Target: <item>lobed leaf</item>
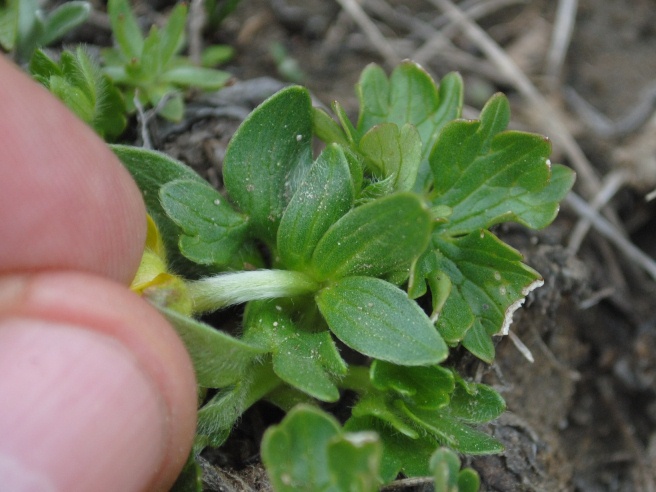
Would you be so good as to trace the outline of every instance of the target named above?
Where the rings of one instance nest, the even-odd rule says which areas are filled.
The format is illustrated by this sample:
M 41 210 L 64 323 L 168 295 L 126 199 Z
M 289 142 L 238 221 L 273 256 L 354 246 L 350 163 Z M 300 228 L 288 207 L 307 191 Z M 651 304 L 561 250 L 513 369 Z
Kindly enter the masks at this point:
M 344 434 L 335 418 L 314 407 L 307 405 L 299 405 L 290 411 L 280 424 L 269 428 L 263 436 L 261 454 L 275 491 L 280 492 L 318 491 L 335 492 L 349 491 L 362 492 L 375 491 L 378 484 L 377 476 L 381 451 L 380 444 L 373 433 Z
M 434 480 L 435 492 L 478 492 L 480 485 L 480 479 L 477 472 L 471 468 L 460 470 L 461 462 L 457 455 L 451 450 L 442 446 L 434 452 L 430 459 L 430 467 Z
M 409 367 L 396 365 L 377 360 L 371 364 L 371 382 L 377 389 L 385 391 L 387 390 L 395 392 L 400 396 L 412 402 L 414 406 L 427 409 L 438 409 L 449 404 L 451 394 L 454 390 L 454 377 L 452 371 L 436 365 L 423 367 Z
M 573 184 L 573 174 L 559 167 L 553 179 L 549 157 L 552 147 L 547 139 L 539 135 L 513 131 L 503 131 L 509 120 L 509 106 L 506 98 L 499 94 L 491 99 L 483 109 L 480 121 L 456 121 L 449 124 L 442 131 L 430 155 L 430 164 L 434 176 L 433 205 L 445 205 L 453 208 L 449 220 L 437 229 L 452 236 L 461 235 L 502 222 L 514 221 L 532 228 L 542 228 L 549 224 L 557 213 L 559 202 Z
M 438 316 L 437 328 L 448 343 L 456 343 L 462 341 L 464 346 L 483 361 L 492 362 L 494 355 L 494 347 L 489 337 L 496 334 L 506 334 L 514 313 L 521 305 L 529 292 L 543 283 L 538 273 L 521 262 L 522 256 L 515 250 L 501 241 L 488 231 L 483 230 L 460 238 L 452 239 L 437 235 L 433 236 L 433 244 L 441 254 L 439 264 L 440 270 L 450 278 L 452 284 L 450 294 Z
M 421 161 L 418 172 L 417 188 L 423 190 L 429 172 L 428 157 L 442 128 L 450 121 L 460 117 L 463 101 L 463 81 L 458 73 L 447 74 L 441 81 L 439 87 L 422 67 L 411 61 L 405 61 L 396 67 L 388 79 L 382 69 L 376 65 L 369 65 L 362 73 L 357 89 L 360 106 L 360 112 L 357 128 L 359 136 L 363 135 L 376 125 L 387 122 L 401 127 L 407 123 L 416 127 L 422 144 Z
M 159 193 L 162 208 L 171 220 L 177 224 L 182 232 L 179 239 L 179 250 L 186 257 L 196 263 L 224 267 L 232 263 L 236 252 L 244 243 L 248 229 L 248 222 L 246 217 L 234 211 L 224 198 L 213 188 L 197 180 L 182 179 L 168 182 L 160 188 Z
M 475 455 L 484 454 L 492 454 L 502 452 L 504 448 L 498 441 L 487 434 L 471 427 L 459 420 L 440 411 L 427 410 L 414 407 L 410 408 L 400 400 L 399 405 L 412 420 L 423 429 L 431 433 L 439 442 L 452 448 L 462 453 Z
M 333 333 L 348 346 L 368 356 L 401 365 L 411 366 L 437 364 L 446 358 L 448 351 L 446 345 L 422 309 L 400 289 L 380 279 L 365 277 L 346 277 L 328 285 L 315 296 L 320 311 Z
M 350 211 L 329 228 L 317 245 L 311 260 L 312 271 L 319 280 L 336 279 L 349 275 L 360 275 L 381 276 L 392 271 L 409 268 L 413 260 L 421 254 L 428 244 L 432 226 L 432 218 L 419 197 L 411 193 L 398 193 L 372 201 Z
M 308 172 L 304 180 L 298 187 L 283 214 L 277 236 L 278 253 L 282 261 L 288 268 L 301 271 L 308 267 L 317 244 L 327 230 L 353 206 L 354 190 L 348 163 L 340 146 L 332 145 L 326 148 Z
M 380 461 L 382 456 L 382 447 L 377 434 L 370 432 L 362 432 L 358 433 L 347 433 L 333 439 L 328 445 L 328 465 L 331 472 L 335 492 L 349 491 L 366 492 L 373 492 L 379 490 L 380 481 L 379 474 Z
M 228 147 L 224 161 L 223 174 L 225 185 L 231 197 L 242 211 L 249 215 L 254 236 L 273 244 L 282 214 L 296 187 L 311 164 L 311 139 L 312 123 L 311 100 L 307 90 L 299 87 L 290 87 L 279 92 L 260 105 L 242 124 L 233 137 Z
M 380 469 L 380 475 L 383 483 L 392 482 L 400 472 L 409 477 L 425 476 L 429 475 L 429 458 L 439 443 L 429 434 L 425 433 L 421 436 L 409 437 L 398 432 L 384 422 L 375 418 L 353 416 L 345 423 L 344 429 L 350 431 L 364 432 L 374 430 L 378 435 L 383 445 L 383 451 Z
M 493 389 L 489 386 L 482 384 L 467 382 L 456 375 L 455 380 L 456 385 L 452 395 L 450 404 L 448 408 L 448 413 L 463 422 L 475 424 L 487 422 L 497 418 L 505 411 L 506 405 L 502 397 Z
M 294 321 L 282 306 L 269 300 L 268 302 L 250 302 L 246 313 L 244 324 L 246 328 L 245 336 L 248 341 L 266 347 L 272 354 L 273 370 L 283 381 L 320 400 L 333 402 L 339 400 L 339 392 L 334 380 L 346 373 L 346 366 L 327 329 L 313 329 Z
M 130 173 L 140 189 L 149 213 L 157 225 L 163 238 L 167 253 L 172 264 L 178 266 L 178 262 L 182 257 L 179 251 L 178 239 L 183 233 L 179 226 L 170 218 L 162 206 L 159 196 L 159 189 L 168 183 L 179 179 L 194 181 L 206 186 L 206 182 L 191 168 L 161 152 L 136 147 L 121 145 L 110 145 L 110 147 Z

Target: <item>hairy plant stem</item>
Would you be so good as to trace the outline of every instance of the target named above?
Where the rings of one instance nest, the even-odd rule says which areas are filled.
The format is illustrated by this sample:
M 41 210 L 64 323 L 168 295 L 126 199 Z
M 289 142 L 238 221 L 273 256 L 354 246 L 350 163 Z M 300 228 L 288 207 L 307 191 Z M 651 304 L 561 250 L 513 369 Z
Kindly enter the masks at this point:
M 255 270 L 221 274 L 188 283 L 188 291 L 192 301 L 194 312 L 199 313 L 212 311 L 225 307 L 250 301 L 304 295 L 316 292 L 320 287 L 318 283 L 308 276 L 300 272 L 281 270 Z

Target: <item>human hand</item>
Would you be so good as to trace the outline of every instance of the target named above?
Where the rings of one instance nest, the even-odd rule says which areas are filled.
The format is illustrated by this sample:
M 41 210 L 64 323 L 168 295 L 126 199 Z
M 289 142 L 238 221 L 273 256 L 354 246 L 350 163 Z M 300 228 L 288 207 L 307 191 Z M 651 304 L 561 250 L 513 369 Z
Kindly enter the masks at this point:
M 145 235 L 145 209 L 136 185 L 105 144 L 42 88 L 0 55 L 0 491 L 149 491 L 170 489 L 188 454 L 195 429 L 196 396 L 193 369 L 182 343 L 166 321 L 153 308 L 127 288 L 140 261 Z

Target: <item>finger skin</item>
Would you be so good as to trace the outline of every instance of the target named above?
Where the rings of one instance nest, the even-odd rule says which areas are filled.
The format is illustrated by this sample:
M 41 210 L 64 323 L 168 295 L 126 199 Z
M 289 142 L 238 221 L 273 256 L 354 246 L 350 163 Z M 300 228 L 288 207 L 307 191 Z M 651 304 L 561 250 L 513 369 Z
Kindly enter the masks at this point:
M 168 490 L 188 454 L 194 434 L 196 397 L 193 369 L 181 341 L 166 321 L 152 307 L 125 287 L 131 281 L 141 258 L 145 237 L 145 210 L 140 192 L 127 172 L 105 144 L 56 99 L 0 55 L 0 261 L 0 354 L 16 363 L 0 370 L 0 387 L 8 391 L 0 397 L 0 477 L 13 456 L 1 452 L 18 453 L 13 459 L 37 460 L 25 465 L 40 468 L 65 490 L 77 490 L 65 480 L 83 483 L 93 471 L 111 491 L 113 482 L 139 484 L 135 490 Z M 143 396 L 138 403 L 153 417 L 153 425 L 136 410 L 132 424 L 143 425 L 143 434 L 128 435 L 119 428 L 107 443 L 107 429 L 116 424 L 121 407 L 103 391 L 97 392 L 92 377 L 83 379 L 87 371 L 99 385 L 115 386 L 120 377 L 142 381 L 132 386 Z M 121 463 L 121 445 L 128 454 L 137 443 L 153 457 L 148 469 L 127 470 Z M 76 411 L 82 420 L 93 414 L 100 418 L 96 435 L 93 426 L 67 438 L 64 430 Z M 105 369 L 89 354 L 86 365 L 69 360 L 77 347 L 90 347 L 106 360 L 116 360 L 116 366 Z M 27 430 L 41 426 L 41 439 L 20 438 L 19 431 Z M 114 451 L 105 468 L 97 467 L 98 453 Z M 37 396 L 29 392 L 49 377 L 53 383 Z M 96 442 L 99 447 L 80 455 L 84 443 Z M 59 445 L 46 448 L 53 435 L 62 435 Z M 20 416 L 14 429 L 7 422 L 7 414 Z M 49 406 L 54 410 L 41 419 L 38 410 Z M 2 430 L 14 435 L 15 447 L 2 435 Z M 78 391 L 69 404 L 61 399 L 74 390 Z M 66 442 L 77 439 L 81 447 L 74 449 Z M 128 473 L 143 473 L 129 482 Z M 82 386 L 76 389 L 69 381 L 80 381 Z M 59 373 L 70 376 L 64 379 L 54 377 Z M 101 490 L 96 482 L 89 490 Z M 134 400 L 123 398 L 125 406 Z M 96 373 L 85 370 L 94 365 Z
M 149 433 L 154 441 L 146 446 L 155 458 L 152 469 L 140 470 L 147 485 L 142 489 L 147 491 L 168 490 L 184 463 L 192 443 L 195 427 L 196 404 L 195 382 L 193 369 L 183 345 L 166 321 L 148 304 L 118 283 L 83 273 L 64 272 L 5 277 L 0 283 L 0 340 L 6 320 L 38 320 L 56 325 L 72 326 L 103 336 L 111 347 L 118 346 L 132 355 L 138 370 L 151 385 L 154 393 L 160 401 L 161 413 L 151 412 L 151 419 L 159 419 L 155 431 Z M 22 396 L 23 390 L 15 390 L 22 394 L 6 395 L 0 399 L 0 416 L 17 412 L 16 406 L 27 415 L 35 408 L 57 407 L 59 382 L 55 381 L 51 391 L 46 391 L 33 401 Z M 57 479 L 78 481 L 85 464 L 59 458 L 68 451 L 65 442 L 54 442 L 55 449 L 42 451 L 46 468 L 56 466 Z M 103 433 L 103 425 L 111 425 L 116 397 L 104 402 L 106 396 L 90 380 L 88 388 L 78 388 L 82 396 L 88 393 L 97 399 L 98 425 L 85 430 L 84 441 L 94 442 L 94 432 Z M 58 412 L 53 410 L 44 423 L 37 422 L 32 425 L 45 425 L 43 435 L 47 436 L 50 431 L 59 431 Z M 65 406 L 64 415 L 74 413 L 77 405 L 89 405 L 88 398 L 83 397 Z M 119 476 L 126 470 L 112 468 L 114 464 L 108 463 L 109 470 L 100 470 L 100 476 Z M 116 441 L 120 444 L 134 436 L 115 435 Z M 71 371 L 83 372 L 86 367 L 73 363 Z M 28 456 L 33 453 L 37 443 L 27 443 Z M 116 443 L 112 439 L 105 447 L 108 454 Z M 65 487 L 59 490 L 80 490 L 71 487 L 64 481 Z M 6 439 L 0 445 L 0 453 L 4 446 L 10 446 Z M 10 387 L 25 389 L 24 385 L 16 384 Z M 12 436 L 17 442 L 21 444 L 21 436 Z M 108 366 L 106 373 L 112 375 L 112 368 Z M 91 455 L 87 458 L 95 464 L 95 458 Z M 54 365 L 72 363 L 56 361 Z M 56 345 L 48 351 L 58 351 Z M 110 481 L 108 490 L 114 490 Z M 26 373 L 33 368 L 27 365 Z M 24 376 L 29 381 L 30 374 Z
M 132 278 L 140 260 L 145 237 L 145 210 L 140 192 L 127 172 L 101 139 L 41 86 L 33 81 L 7 60 L 0 56 L 0 231 L 0 273 L 54 269 L 72 269 L 95 273 L 128 284 Z

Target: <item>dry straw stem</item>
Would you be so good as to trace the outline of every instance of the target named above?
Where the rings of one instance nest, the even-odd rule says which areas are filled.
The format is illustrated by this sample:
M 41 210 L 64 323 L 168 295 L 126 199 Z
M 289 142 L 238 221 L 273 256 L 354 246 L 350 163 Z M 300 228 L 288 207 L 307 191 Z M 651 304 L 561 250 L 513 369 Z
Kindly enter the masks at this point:
M 387 39 L 381 32 L 373 21 L 369 17 L 356 0 L 336 0 L 340 5 L 353 19 L 360 27 L 371 42 L 379 51 L 389 66 L 394 66 L 401 62 L 401 59 Z
M 580 216 L 587 219 L 601 235 L 607 239 L 613 244 L 628 258 L 633 261 L 646 271 L 656 281 L 656 262 L 627 239 L 622 232 L 602 216 L 590 205 L 577 194 L 571 192 L 565 199 L 565 203 L 573 209 Z
M 563 66 L 574 28 L 575 22 L 575 18 L 578 5 L 578 0 L 559 0 L 557 9 L 552 38 L 549 50 L 547 54 L 547 65 L 546 72 L 553 91 L 559 84 Z

